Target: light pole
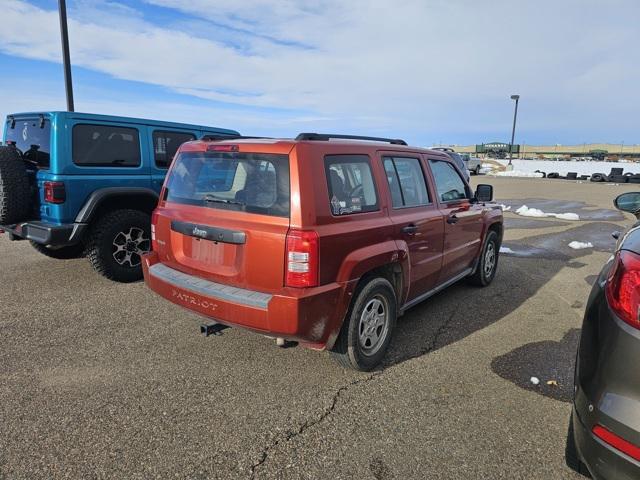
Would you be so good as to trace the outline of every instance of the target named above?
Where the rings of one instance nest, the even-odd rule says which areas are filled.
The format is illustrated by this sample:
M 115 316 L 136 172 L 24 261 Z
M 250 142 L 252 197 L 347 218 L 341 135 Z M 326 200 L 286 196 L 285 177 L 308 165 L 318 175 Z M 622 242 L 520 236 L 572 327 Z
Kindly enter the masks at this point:
M 515 133 L 517 115 L 518 107 L 518 103 L 520 96 L 521 95 L 511 95 L 510 99 L 515 100 L 515 106 L 513 123 L 511 140 L 510 147 L 509 157 L 509 161 L 508 165 L 512 165 L 512 161 L 513 145 Z
M 74 110 L 73 90 L 72 81 L 70 60 L 69 45 L 67 20 L 66 9 L 66 0 L 58 0 L 59 10 L 59 15 L 61 35 L 65 84 L 67 107 L 68 111 L 73 112 Z

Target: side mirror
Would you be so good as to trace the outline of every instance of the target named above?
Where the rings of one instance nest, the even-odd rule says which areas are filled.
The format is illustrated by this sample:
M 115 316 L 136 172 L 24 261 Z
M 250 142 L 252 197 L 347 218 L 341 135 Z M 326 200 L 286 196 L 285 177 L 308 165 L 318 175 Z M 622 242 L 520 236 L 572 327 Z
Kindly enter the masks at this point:
M 493 200 L 493 186 L 488 184 L 478 184 L 475 194 L 475 199 L 479 202 L 489 202 Z
M 640 192 L 628 192 L 620 195 L 614 200 L 614 204 L 617 209 L 627 212 L 632 213 L 637 215 L 640 211 Z

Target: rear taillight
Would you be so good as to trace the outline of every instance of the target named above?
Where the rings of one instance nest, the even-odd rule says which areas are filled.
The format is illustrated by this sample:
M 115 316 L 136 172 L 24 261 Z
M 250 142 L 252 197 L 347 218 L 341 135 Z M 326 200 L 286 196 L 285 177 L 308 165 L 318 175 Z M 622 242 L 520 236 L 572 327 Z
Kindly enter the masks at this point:
M 318 285 L 319 279 L 319 245 L 318 236 L 315 231 L 306 231 L 291 229 L 288 233 L 286 239 L 286 269 L 285 286 L 302 288 L 307 287 L 314 287 Z
M 592 430 L 594 435 L 602 441 L 635 460 L 640 461 L 640 448 L 617 435 L 600 425 L 596 425 Z
M 158 250 L 157 246 L 156 237 L 156 227 L 158 218 L 158 214 L 154 211 L 152 214 L 151 219 L 151 236 L 152 248 L 153 252 Z
M 50 181 L 44 181 L 44 200 L 49 203 L 60 204 L 64 203 L 66 199 L 66 193 L 65 186 L 63 182 Z
M 640 256 L 629 251 L 621 250 L 616 255 L 612 269 L 607 280 L 606 293 L 607 300 L 611 308 L 618 317 L 635 328 L 640 329 L 640 319 L 639 315 L 640 301 Z

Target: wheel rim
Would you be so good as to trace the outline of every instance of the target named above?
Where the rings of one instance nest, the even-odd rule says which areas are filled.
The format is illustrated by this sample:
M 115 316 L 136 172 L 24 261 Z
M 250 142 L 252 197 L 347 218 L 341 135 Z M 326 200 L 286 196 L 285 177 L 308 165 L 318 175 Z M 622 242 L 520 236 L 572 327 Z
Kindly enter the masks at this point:
M 132 268 L 139 266 L 141 263 L 141 256 L 150 251 L 150 241 L 145 235 L 144 229 L 133 227 L 126 231 L 122 231 L 117 234 L 113 241 L 113 257 L 119 265 Z
M 496 251 L 495 246 L 493 242 L 488 244 L 485 254 L 484 263 L 484 269 L 485 277 L 487 278 L 491 276 L 493 272 L 495 266 L 496 258 Z
M 388 303 L 385 297 L 381 295 L 376 295 L 365 305 L 360 318 L 358 328 L 359 342 L 363 355 L 370 356 L 376 354 L 380 349 L 384 343 L 388 333 L 389 325 L 389 310 Z

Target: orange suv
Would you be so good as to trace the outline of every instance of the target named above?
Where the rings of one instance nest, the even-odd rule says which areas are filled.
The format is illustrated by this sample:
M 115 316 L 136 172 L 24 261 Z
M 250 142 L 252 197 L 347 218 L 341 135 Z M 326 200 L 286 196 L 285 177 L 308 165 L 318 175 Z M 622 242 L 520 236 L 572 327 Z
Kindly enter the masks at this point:
M 462 173 L 445 153 L 407 146 L 404 140 L 306 133 L 292 139 L 239 138 L 222 141 L 195 141 L 182 144 L 168 173 L 152 223 L 152 252 L 144 257 L 143 266 L 147 286 L 163 297 L 214 321 L 209 325 L 238 326 L 276 338 L 281 345 L 290 340 L 314 349 L 330 351 L 343 365 L 369 371 L 382 360 L 390 342 L 397 317 L 409 308 L 465 277 L 481 287 L 489 284 L 495 276 L 503 229 L 502 210 L 492 201 L 492 186 L 481 184 L 473 194 Z

